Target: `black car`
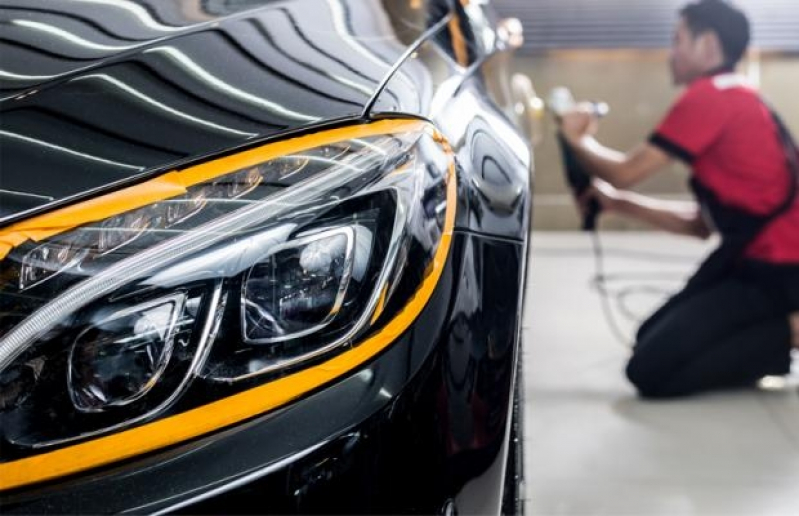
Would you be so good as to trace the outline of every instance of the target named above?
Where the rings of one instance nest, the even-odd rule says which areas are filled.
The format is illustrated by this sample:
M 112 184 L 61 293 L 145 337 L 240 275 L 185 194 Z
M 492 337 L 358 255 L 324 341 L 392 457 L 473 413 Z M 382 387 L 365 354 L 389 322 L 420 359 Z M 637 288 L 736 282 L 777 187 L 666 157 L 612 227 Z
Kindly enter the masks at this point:
M 521 467 L 517 369 L 530 208 L 530 155 L 526 142 L 489 93 L 486 63 L 508 47 L 486 0 L 0 0 L 0 487 L 0 511 L 12 513 L 478 513 L 519 512 Z

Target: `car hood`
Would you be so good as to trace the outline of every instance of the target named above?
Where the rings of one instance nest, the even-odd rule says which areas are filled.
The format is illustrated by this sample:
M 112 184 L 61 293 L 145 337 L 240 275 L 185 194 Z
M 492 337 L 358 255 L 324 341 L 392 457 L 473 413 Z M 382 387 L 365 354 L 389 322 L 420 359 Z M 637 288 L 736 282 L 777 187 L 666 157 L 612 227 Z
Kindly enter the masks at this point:
M 137 0 L 1 0 L 0 5 L 0 169 L 0 223 L 6 223 L 93 192 L 257 140 L 325 121 L 357 116 L 410 45 L 436 20 L 403 3 L 377 0 Z

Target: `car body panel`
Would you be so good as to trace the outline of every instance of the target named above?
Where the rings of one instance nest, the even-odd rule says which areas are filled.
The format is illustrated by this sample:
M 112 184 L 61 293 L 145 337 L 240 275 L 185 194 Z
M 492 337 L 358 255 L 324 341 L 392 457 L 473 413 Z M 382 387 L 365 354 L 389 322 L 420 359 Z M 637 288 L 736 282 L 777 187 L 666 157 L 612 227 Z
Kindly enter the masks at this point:
M 531 159 L 528 143 L 488 95 L 482 68 L 495 50 L 493 43 L 467 44 L 462 35 L 479 29 L 484 30 L 489 18 L 488 12 L 475 3 L 469 11 L 480 15 L 476 21 L 465 17 L 466 13 L 462 11 L 419 46 L 413 54 L 399 66 L 379 95 L 373 114 L 414 113 L 434 121 L 456 148 L 459 162 L 466 172 L 462 186 L 467 205 L 459 211 L 457 227 L 489 235 L 524 240 L 529 230 L 529 193 L 531 186 Z M 458 36 L 462 40 L 460 52 L 456 43 Z
M 36 208 L 50 209 L 60 201 L 68 200 L 244 145 L 324 122 L 359 116 L 395 64 L 426 29 L 425 22 L 403 12 L 392 13 L 377 0 L 303 0 L 263 2 L 266 7 L 227 18 L 210 17 L 207 21 L 133 44 L 110 46 L 94 25 L 107 24 L 104 11 L 91 0 L 84 0 L 78 21 L 74 2 L 64 2 L 68 15 L 57 16 L 55 7 L 47 11 L 37 2 L 28 10 L 20 2 L 0 3 L 0 14 L 5 20 L 0 49 L 4 56 L 0 73 L 0 90 L 8 96 L 0 105 L 2 120 L 0 170 L 26 170 L 25 174 L 0 175 L 0 224 Z M 40 60 L 65 68 L 48 79 L 31 71 L 46 68 Z M 310 9 L 321 11 L 319 16 L 303 16 Z M 119 16 L 139 20 L 130 11 Z M 120 5 L 142 7 L 127 0 Z M 42 77 L 25 82 L 18 77 Z

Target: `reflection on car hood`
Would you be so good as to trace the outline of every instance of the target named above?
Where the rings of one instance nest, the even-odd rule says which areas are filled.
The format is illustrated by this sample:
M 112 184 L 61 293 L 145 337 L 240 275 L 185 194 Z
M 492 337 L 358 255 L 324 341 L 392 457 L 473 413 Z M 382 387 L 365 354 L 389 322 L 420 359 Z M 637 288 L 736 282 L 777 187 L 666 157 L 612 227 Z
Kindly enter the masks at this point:
M 32 210 L 158 169 L 321 121 L 357 115 L 408 47 L 435 20 L 426 20 L 407 3 L 376 0 L 61 0 L 0 0 L 0 132 L 0 224 Z

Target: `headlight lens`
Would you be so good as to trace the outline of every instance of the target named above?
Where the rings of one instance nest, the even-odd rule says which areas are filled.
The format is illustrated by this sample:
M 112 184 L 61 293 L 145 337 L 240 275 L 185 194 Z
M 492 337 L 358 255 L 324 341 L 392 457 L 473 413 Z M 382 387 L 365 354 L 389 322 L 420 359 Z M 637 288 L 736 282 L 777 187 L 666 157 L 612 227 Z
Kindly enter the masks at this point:
M 69 394 L 75 407 L 82 412 L 99 412 L 113 406 L 124 406 L 142 397 L 152 388 L 162 375 L 171 357 L 175 335 L 178 325 L 190 326 L 193 318 L 184 314 L 185 294 L 180 293 L 117 312 L 97 322 L 91 324 L 79 334 L 71 348 L 69 360 L 68 379 Z
M 344 130 L 266 146 L 177 172 L 116 194 L 110 202 L 94 201 L 100 207 L 80 224 L 13 247 L 0 264 L 0 461 L 8 461 L 185 411 L 304 369 L 345 351 L 375 332 L 412 298 L 441 244 L 453 168 L 451 153 L 428 124 L 404 120 L 401 130 L 374 130 L 363 137 L 347 138 Z M 155 198 L 140 200 L 155 190 Z
M 244 282 L 242 301 L 242 329 L 245 342 L 252 344 L 267 344 L 299 337 L 321 329 L 332 319 L 341 307 L 353 266 L 354 230 L 350 226 L 326 231 L 316 235 L 295 240 L 271 250 L 269 254 L 250 269 Z

